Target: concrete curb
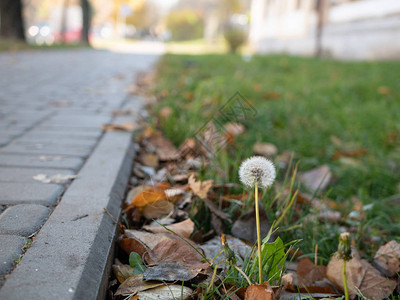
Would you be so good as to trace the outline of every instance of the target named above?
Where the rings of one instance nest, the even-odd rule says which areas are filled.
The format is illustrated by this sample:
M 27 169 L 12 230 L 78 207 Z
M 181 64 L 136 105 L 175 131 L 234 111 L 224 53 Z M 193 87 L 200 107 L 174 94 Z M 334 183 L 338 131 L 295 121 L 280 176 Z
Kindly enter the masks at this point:
M 0 299 L 39 299 L 43 300 L 52 299 L 104 299 L 107 288 L 108 277 L 113 256 L 114 243 L 116 235 L 117 225 L 104 211 L 104 207 L 114 216 L 118 218 L 121 211 L 121 203 L 129 177 L 134 154 L 131 139 L 131 133 L 115 131 L 110 131 L 105 133 L 98 145 L 78 174 L 78 178 L 70 186 L 61 201 L 38 234 L 33 243 L 24 256 L 21 262 L 11 274 L 0 291 Z M 136 110 L 139 100 L 135 101 Z

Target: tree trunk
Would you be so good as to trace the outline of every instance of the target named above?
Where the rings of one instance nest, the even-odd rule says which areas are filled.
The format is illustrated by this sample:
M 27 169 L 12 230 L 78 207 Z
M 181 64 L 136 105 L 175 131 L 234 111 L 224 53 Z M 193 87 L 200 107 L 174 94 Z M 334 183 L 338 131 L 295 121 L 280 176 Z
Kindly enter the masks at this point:
M 22 0 L 0 0 L 0 36 L 3 37 L 16 39 L 25 41 L 25 35 L 24 24 L 22 14 Z
M 327 2 L 324 0 L 317 0 L 317 12 L 318 18 L 315 38 L 316 42 L 315 56 L 317 57 L 321 57 L 323 53 L 322 44 L 322 39 L 325 20 L 326 11 L 327 7 L 326 8 Z
M 89 44 L 89 36 L 91 17 L 91 7 L 89 1 L 90 0 L 81 0 L 82 14 L 82 26 L 81 37 L 81 41 L 86 44 Z

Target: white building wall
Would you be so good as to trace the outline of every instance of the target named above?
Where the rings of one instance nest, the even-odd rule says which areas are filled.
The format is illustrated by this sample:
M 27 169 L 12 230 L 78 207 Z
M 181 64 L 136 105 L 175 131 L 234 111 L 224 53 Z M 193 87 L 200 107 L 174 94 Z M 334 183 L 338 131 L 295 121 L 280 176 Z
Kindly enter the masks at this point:
M 344 3 L 330 8 L 326 17 L 326 25 L 324 26 L 322 44 L 323 50 L 326 55 L 342 59 L 379 59 L 400 58 L 400 0 L 360 0 L 355 2 Z M 300 9 L 295 9 L 292 5 L 295 0 L 253 0 L 252 11 L 252 17 L 255 22 L 251 24 L 250 33 L 250 43 L 259 53 L 287 53 L 297 55 L 315 55 L 315 33 L 317 22 L 317 15 L 314 9 L 315 4 L 314 0 L 300 0 L 302 4 Z

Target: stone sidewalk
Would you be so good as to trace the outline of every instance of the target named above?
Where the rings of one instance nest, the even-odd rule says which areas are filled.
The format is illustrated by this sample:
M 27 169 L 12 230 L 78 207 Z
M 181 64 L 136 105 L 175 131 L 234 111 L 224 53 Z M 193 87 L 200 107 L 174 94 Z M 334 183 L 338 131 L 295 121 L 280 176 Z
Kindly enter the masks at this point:
M 39 245 L 41 228 L 47 221 L 56 206 L 60 211 L 67 189 L 75 197 L 85 196 L 92 191 L 93 186 L 89 186 L 97 176 L 102 176 L 103 181 L 99 180 L 106 187 L 110 181 L 110 188 L 103 193 L 111 193 L 114 182 L 119 173 L 129 147 L 130 136 L 116 133 L 105 136 L 101 128 L 102 124 L 113 122 L 112 112 L 127 106 L 131 109 L 140 109 L 140 100 L 128 96 L 129 87 L 133 84 L 138 72 L 150 70 L 159 55 L 116 53 L 100 50 L 83 49 L 79 50 L 39 51 L 0 54 L 0 244 L 0 286 L 4 285 L 4 289 L 0 290 L 0 296 L 9 297 L 18 286 L 8 281 L 19 281 L 19 275 L 12 271 L 17 264 L 16 270 L 28 268 L 29 258 L 24 263 L 24 257 L 29 255 L 37 240 Z M 44 183 L 32 178 L 40 174 L 50 177 L 56 175 L 78 175 L 69 189 L 71 182 L 57 183 Z M 57 209 L 49 220 L 54 230 L 57 222 Z M 107 155 L 118 156 L 110 159 L 117 166 L 107 166 Z M 64 230 L 62 226 L 54 234 L 63 239 Z M 103 163 L 108 167 L 101 174 L 96 168 Z M 46 263 L 52 263 L 44 259 L 43 264 L 38 263 L 46 270 Z M 77 287 L 71 286 L 69 292 Z M 31 260 L 36 260 L 33 253 Z M 37 299 L 42 298 L 38 292 Z M 77 188 L 72 188 L 76 182 Z M 6 275 L 12 272 L 12 276 Z

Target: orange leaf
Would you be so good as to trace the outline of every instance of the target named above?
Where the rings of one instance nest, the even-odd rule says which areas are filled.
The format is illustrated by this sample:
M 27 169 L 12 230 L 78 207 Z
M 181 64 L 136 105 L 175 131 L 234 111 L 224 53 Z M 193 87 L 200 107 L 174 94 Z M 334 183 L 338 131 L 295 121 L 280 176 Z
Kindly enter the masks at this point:
M 275 300 L 275 296 L 273 291 L 271 287 L 268 282 L 265 282 L 259 285 L 253 284 L 248 287 L 245 294 L 245 300 Z
M 164 191 L 162 190 L 152 188 L 152 189 L 143 192 L 138 195 L 133 199 L 131 204 L 130 205 L 130 206 L 139 207 L 143 207 L 147 205 L 167 198 Z

